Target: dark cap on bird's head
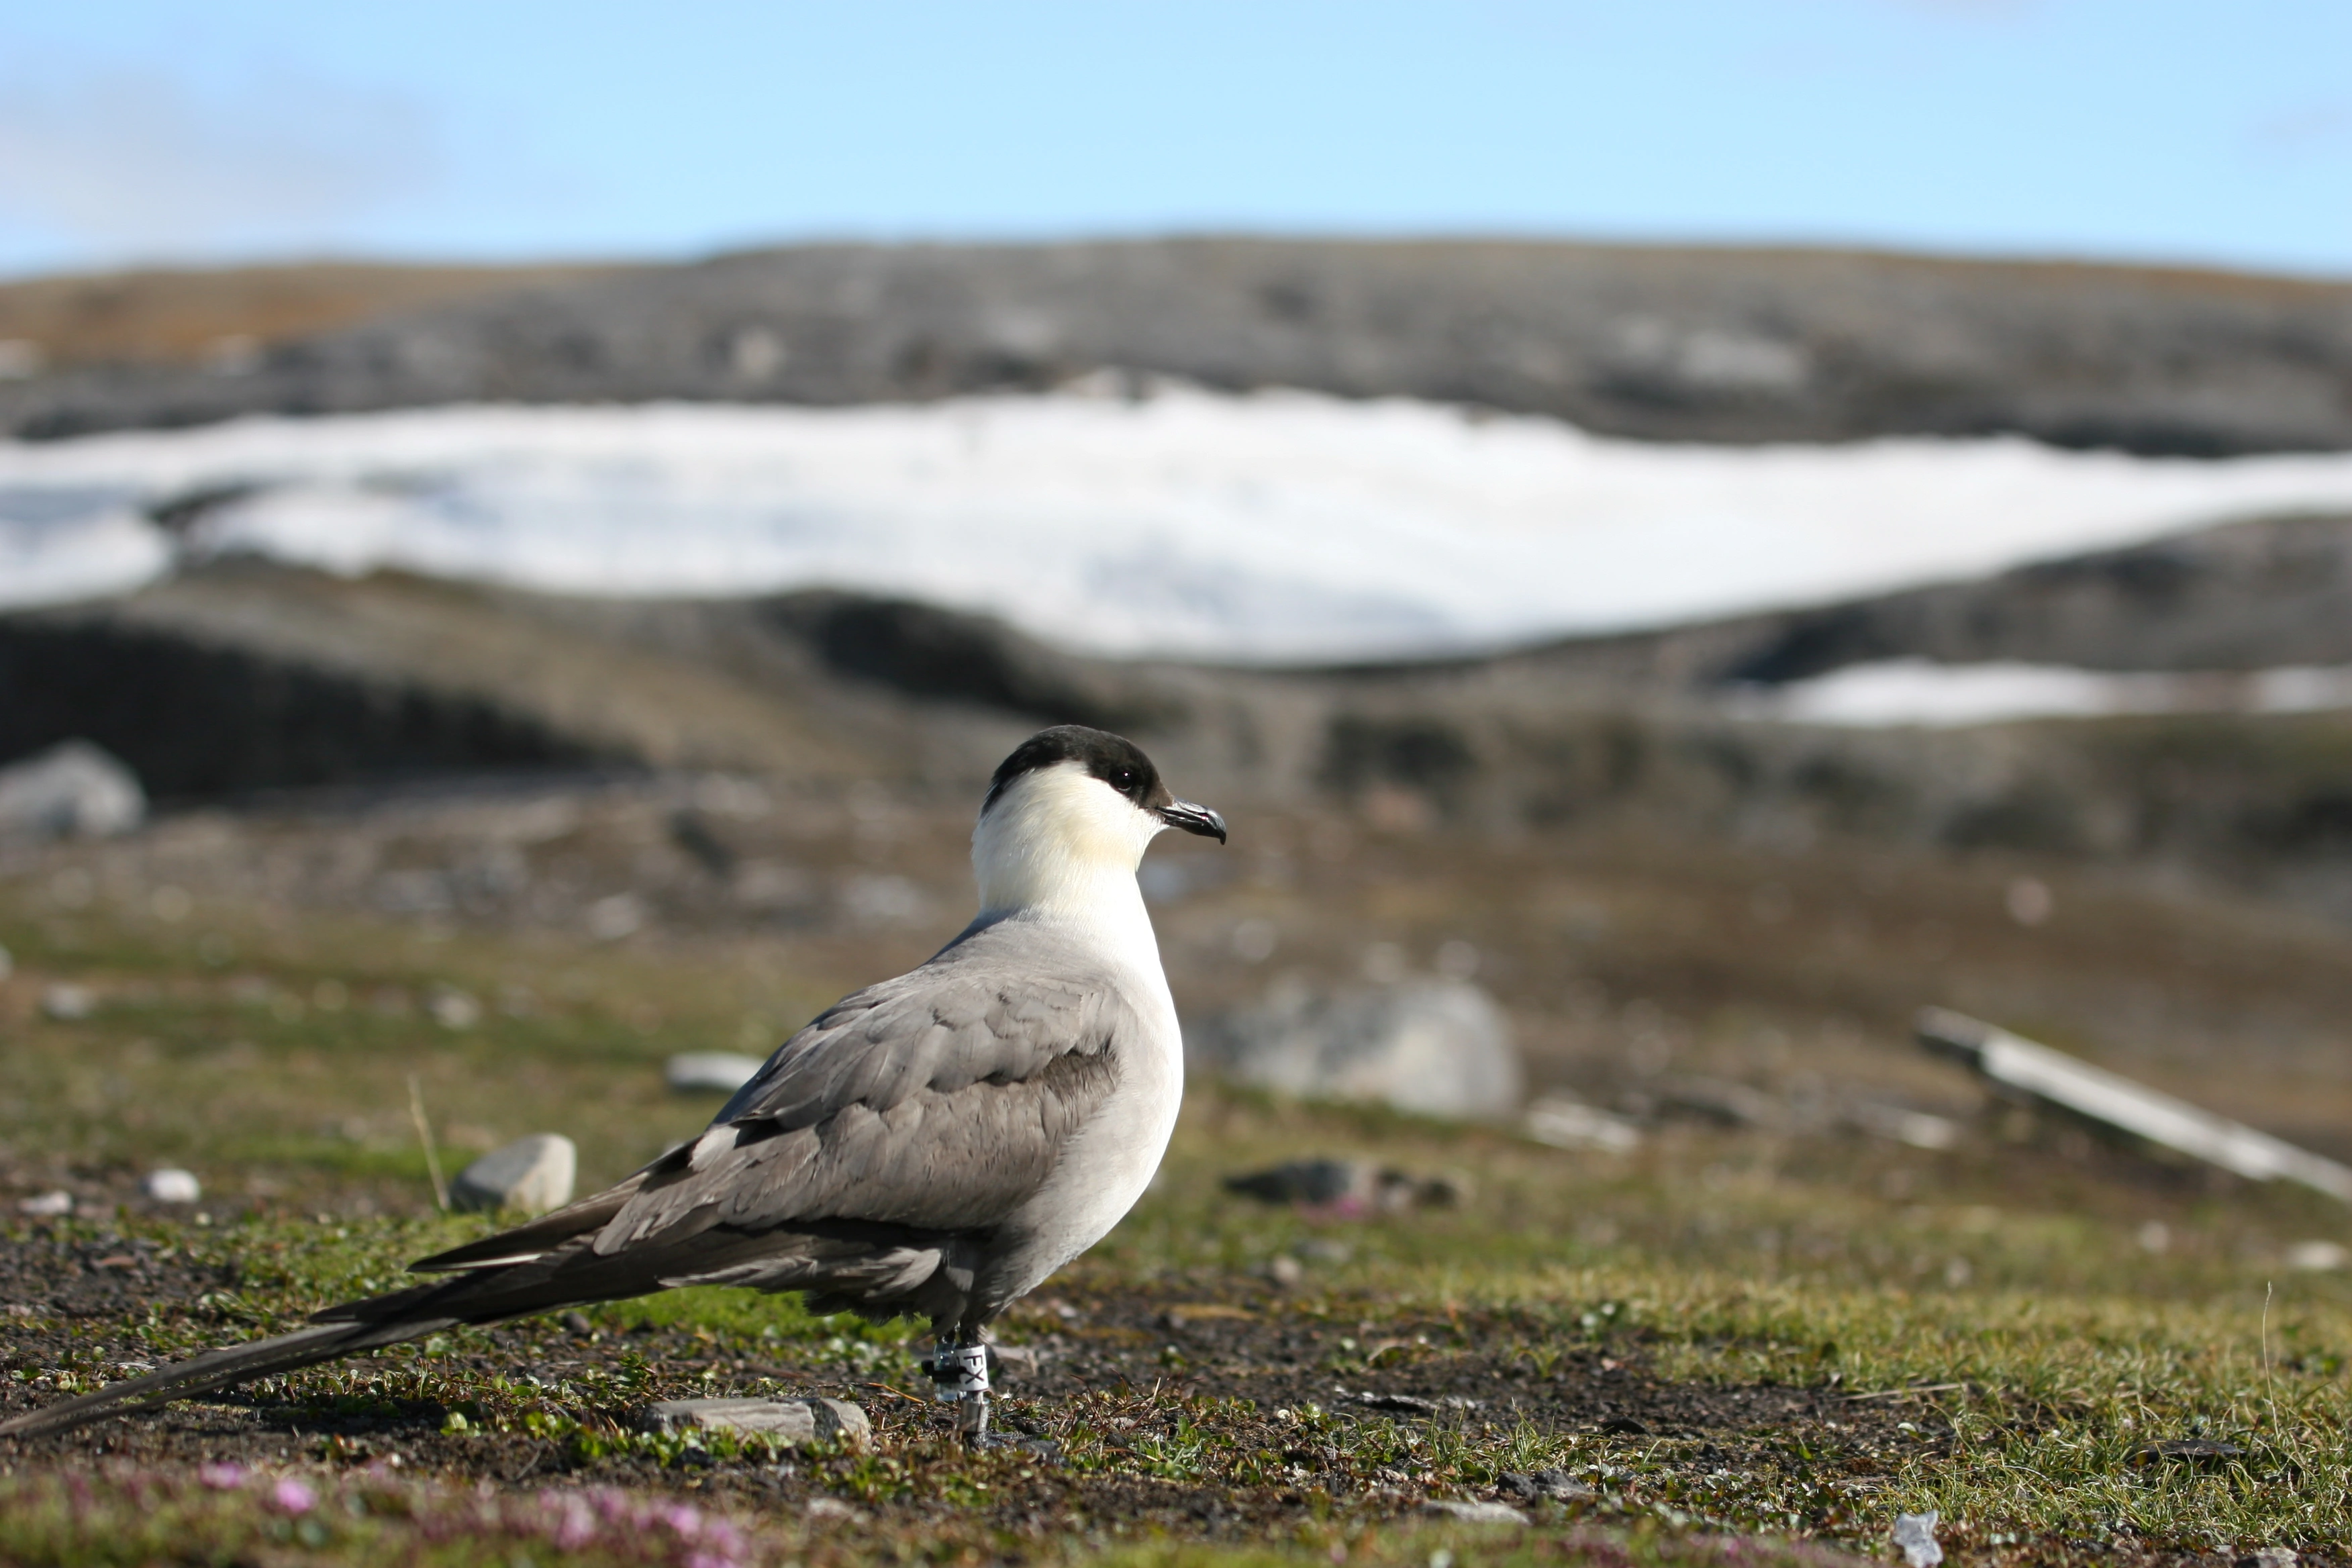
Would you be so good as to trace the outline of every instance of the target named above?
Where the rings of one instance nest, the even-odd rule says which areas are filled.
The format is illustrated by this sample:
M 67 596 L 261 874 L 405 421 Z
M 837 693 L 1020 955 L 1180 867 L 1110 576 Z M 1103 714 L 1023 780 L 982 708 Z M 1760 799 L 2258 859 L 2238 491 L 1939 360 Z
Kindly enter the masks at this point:
M 1062 725 L 1039 731 L 1013 750 L 996 769 L 981 812 L 983 818 L 1017 780 L 1030 773 L 1063 763 L 1073 763 L 1170 827 L 1226 841 L 1226 825 L 1216 811 L 1173 797 L 1148 756 L 1134 742 L 1114 733 L 1080 725 Z

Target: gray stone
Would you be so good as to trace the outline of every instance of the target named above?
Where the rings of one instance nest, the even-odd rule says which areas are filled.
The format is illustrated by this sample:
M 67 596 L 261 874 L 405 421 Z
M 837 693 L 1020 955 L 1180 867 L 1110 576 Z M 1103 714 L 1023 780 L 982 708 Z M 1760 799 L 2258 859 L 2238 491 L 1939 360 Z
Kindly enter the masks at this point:
M 731 1052 L 689 1052 L 672 1056 L 665 1067 L 665 1079 L 669 1089 L 680 1092 L 712 1092 L 730 1094 L 751 1079 L 764 1064 L 764 1058 Z
M 1914 1026 L 1920 1044 L 1930 1052 L 1962 1061 L 2003 1091 L 2213 1164 L 2252 1181 L 2288 1180 L 2352 1204 L 2352 1168 L 1987 1023 L 1946 1009 L 1931 1007 L 1920 1012 Z
M 1503 1117 L 1517 1111 L 1524 1090 L 1524 1072 L 1505 1016 L 1485 990 L 1465 982 L 1417 980 L 1387 986 L 1320 994 L 1302 988 L 1280 989 L 1258 1008 L 1237 1012 L 1187 1033 L 1187 1055 L 1196 1066 L 1243 1083 L 1308 1098 L 1381 1102 L 1407 1112 L 1461 1118 Z
M 843 1401 L 814 1396 L 796 1398 L 719 1398 L 675 1400 L 657 1403 L 641 1411 L 636 1423 L 642 1431 L 671 1434 L 689 1430 L 719 1430 L 762 1436 L 782 1443 L 805 1445 L 838 1440 L 861 1452 L 872 1444 L 872 1426 L 861 1405 Z
M 1506 1500 L 1526 1506 L 1546 1500 L 1570 1501 L 1590 1499 L 1598 1495 L 1594 1488 L 1574 1479 L 1562 1469 L 1554 1468 L 1527 1473 L 1506 1472 L 1497 1477 L 1497 1490 Z
M 1462 1522 L 1518 1526 L 1530 1524 L 1529 1517 L 1519 1510 L 1503 1502 L 1433 1499 L 1423 1505 L 1425 1512 L 1446 1516 Z
M 155 1202 L 176 1205 L 195 1203 L 201 1198 L 202 1189 L 198 1177 L 184 1169 L 167 1167 L 150 1172 L 142 1184 L 147 1195 Z
M 1642 1132 L 1633 1123 L 1603 1110 L 1561 1096 L 1547 1096 L 1529 1105 L 1523 1127 L 1528 1138 L 1556 1148 L 1598 1150 L 1613 1153 L 1629 1152 L 1641 1145 Z
M 461 1172 L 450 1186 L 450 1205 L 461 1211 L 520 1210 L 533 1215 L 558 1208 L 571 1200 L 576 1177 L 577 1153 L 572 1140 L 557 1134 L 534 1134 L 514 1141 L 477 1159 Z
M 112 755 L 85 741 L 66 741 L 32 757 L 0 769 L 0 837 L 27 837 L 42 838 L 109 837 L 132 831 L 143 822 L 147 802 L 138 777 Z
M 1286 1163 L 1260 1172 L 1227 1176 L 1223 1184 L 1229 1191 L 1269 1203 L 1364 1212 L 1399 1213 L 1415 1207 L 1456 1207 L 1466 1195 L 1463 1180 L 1444 1175 L 1423 1177 L 1365 1162 L 1318 1157 Z
M 86 1019 L 95 1011 L 97 1001 L 95 994 L 88 986 L 59 981 L 49 985 L 44 991 L 41 1005 L 44 1015 L 57 1021 L 70 1022 Z
M 1938 1515 L 1936 1510 L 1918 1514 L 1899 1513 L 1893 1532 L 1894 1542 L 1904 1554 L 1907 1568 L 1934 1568 L 1943 1561 L 1944 1553 L 1935 1536 Z

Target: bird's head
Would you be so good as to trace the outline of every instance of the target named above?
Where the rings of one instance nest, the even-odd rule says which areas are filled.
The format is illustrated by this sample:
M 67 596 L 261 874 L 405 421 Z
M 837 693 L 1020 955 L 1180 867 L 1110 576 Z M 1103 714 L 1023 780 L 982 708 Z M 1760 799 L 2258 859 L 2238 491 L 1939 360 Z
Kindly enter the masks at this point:
M 1170 827 L 1225 841 L 1226 826 L 1216 811 L 1173 797 L 1145 752 L 1122 736 L 1069 724 L 1043 731 L 1016 748 L 996 770 L 974 831 L 973 856 L 983 910 L 1065 906 L 1080 914 L 1110 890 L 1132 891 L 1135 871 L 1150 839 Z

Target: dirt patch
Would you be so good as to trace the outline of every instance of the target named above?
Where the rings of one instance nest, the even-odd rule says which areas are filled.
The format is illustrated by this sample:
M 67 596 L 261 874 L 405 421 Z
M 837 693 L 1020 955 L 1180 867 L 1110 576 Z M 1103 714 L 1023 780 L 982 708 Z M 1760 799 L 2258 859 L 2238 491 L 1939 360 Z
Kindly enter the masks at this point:
M 163 1467 L 224 1461 L 394 1465 L 405 1475 L 536 1488 L 571 1479 L 794 1504 L 831 1493 L 913 1521 L 982 1509 L 997 1529 L 1070 1528 L 1070 1519 L 1146 1521 L 1188 1536 L 1214 1536 L 1345 1510 L 1374 1518 L 1412 1515 L 1432 1496 L 1493 1496 L 1494 1467 L 1457 1457 L 1515 1431 L 1590 1436 L 1595 1459 L 1641 1463 L 1654 1481 L 1775 1463 L 1791 1436 L 1853 1450 L 1854 1491 L 1866 1493 L 1872 1449 L 1935 1452 L 1944 1428 L 1912 1404 L 1853 1401 L 1838 1387 L 1714 1386 L 1656 1377 L 1640 1343 L 1594 1343 L 1548 1354 L 1540 1327 L 1508 1317 L 1321 1316 L 1236 1285 L 1230 1298 L 1175 1301 L 1146 1292 L 1055 1297 L 1022 1320 L 1002 1383 L 1001 1427 L 1055 1446 L 968 1459 L 946 1439 L 943 1416 L 917 1395 L 912 1337 L 903 1356 L 842 1342 L 729 1345 L 694 1329 L 631 1322 L 625 1304 L 587 1332 L 543 1319 L 470 1334 L 423 1359 L 403 1352 L 14 1446 L 17 1460 L 41 1467 L 98 1454 Z M 210 1343 L 246 1336 L 217 1292 L 235 1289 L 236 1271 L 146 1240 L 32 1229 L 0 1241 L 0 1292 L 11 1304 L 0 1413 L 47 1404 L 59 1368 L 110 1379 L 152 1363 L 136 1326 L 159 1322 Z M 875 1417 L 877 1455 L 726 1457 L 625 1447 L 633 1407 L 656 1399 L 780 1389 L 857 1399 Z M 977 1468 L 983 1491 L 946 1482 Z

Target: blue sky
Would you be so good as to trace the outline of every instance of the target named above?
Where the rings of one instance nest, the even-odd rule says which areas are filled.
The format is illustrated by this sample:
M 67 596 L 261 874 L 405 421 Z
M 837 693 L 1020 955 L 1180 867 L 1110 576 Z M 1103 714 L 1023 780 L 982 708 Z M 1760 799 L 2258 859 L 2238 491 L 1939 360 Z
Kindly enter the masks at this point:
M 1024 237 L 1212 230 L 1369 234 L 1478 233 L 1706 241 L 1857 244 L 1966 252 L 2214 262 L 2352 277 L 2352 6 L 2342 0 L 1732 0 L 1388 4 L 1376 0 L 768 4 L 404 0 L 401 5 L 80 0 L 0 14 L 0 273 L 322 254 L 410 258 L 670 257 L 802 237 Z

